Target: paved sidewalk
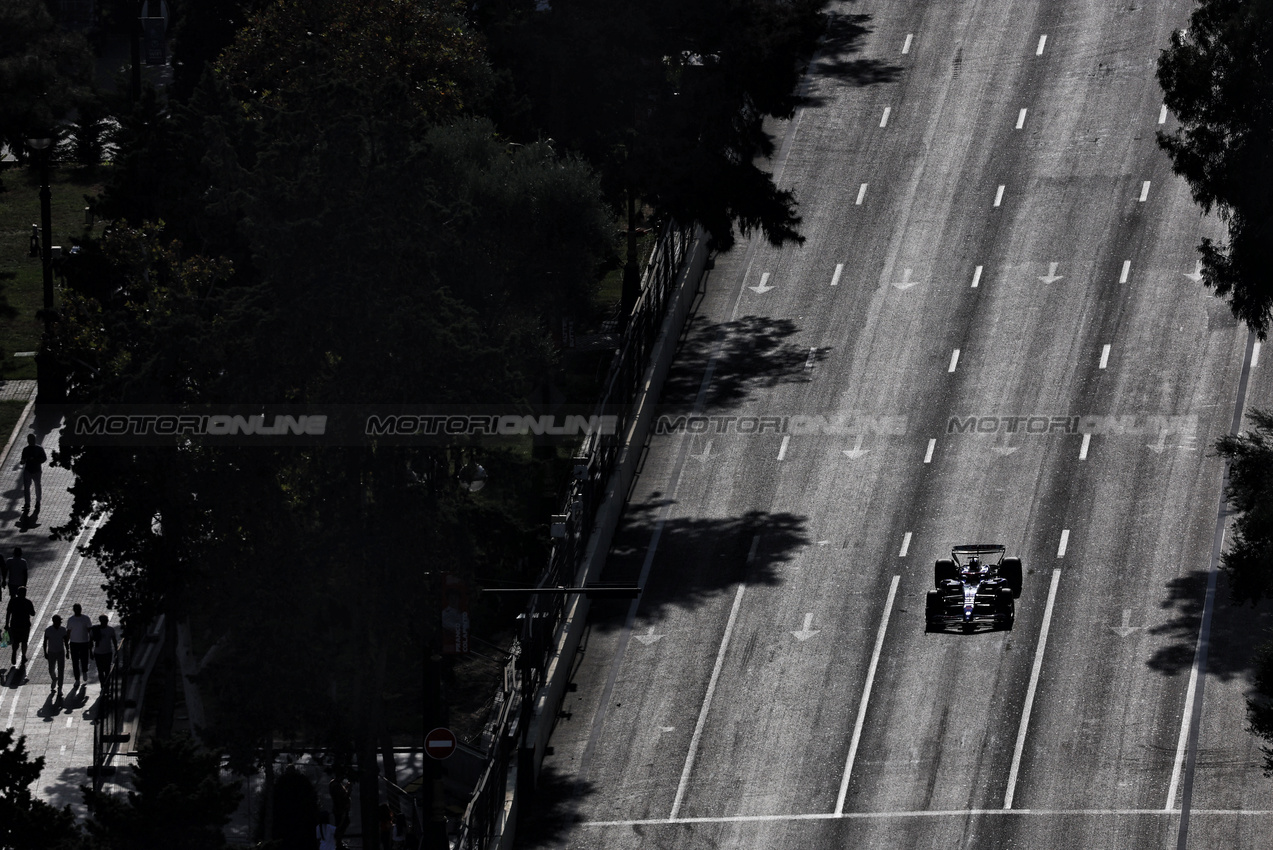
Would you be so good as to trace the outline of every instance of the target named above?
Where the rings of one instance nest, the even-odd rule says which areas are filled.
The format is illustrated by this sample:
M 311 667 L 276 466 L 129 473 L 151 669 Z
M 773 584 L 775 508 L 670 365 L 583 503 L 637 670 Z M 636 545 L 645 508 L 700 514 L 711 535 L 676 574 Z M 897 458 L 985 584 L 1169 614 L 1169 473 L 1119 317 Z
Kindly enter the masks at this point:
M 37 611 L 25 669 L 11 669 L 11 648 L 0 649 L 0 668 L 6 672 L 0 691 L 0 728 L 9 727 L 25 738 L 29 755 L 45 757 L 44 768 L 34 790 L 37 796 L 60 807 L 68 804 L 79 817 L 85 815 L 80 785 L 92 784 L 87 770 L 93 762 L 93 723 L 100 692 L 95 669 L 90 672 L 88 681 L 74 688 L 70 659 L 66 662 L 64 695 L 60 699 L 50 689 L 52 679 L 39 647 L 43 632 L 54 612 L 61 615 L 64 624 L 77 601 L 94 622 L 99 614 L 109 614 L 97 564 L 82 557 L 71 542 L 51 540 L 50 529 L 69 520 L 72 476 L 67 469 L 45 467 L 42 477 L 42 503 L 38 512 L 24 515 L 18 459 L 28 433 L 35 433 L 48 454 L 56 447 L 58 422 L 42 421 L 33 405 L 15 435 L 0 435 L 0 446 L 16 436 L 0 463 L 0 554 L 11 558 L 14 547 L 21 547 L 29 567 L 28 594 Z M 114 762 L 120 769 L 112 781 L 128 781 L 128 762 L 117 757 Z M 86 543 L 92 532 L 87 528 L 76 543 Z M 9 593 L 4 589 L 3 604 L 8 605 Z

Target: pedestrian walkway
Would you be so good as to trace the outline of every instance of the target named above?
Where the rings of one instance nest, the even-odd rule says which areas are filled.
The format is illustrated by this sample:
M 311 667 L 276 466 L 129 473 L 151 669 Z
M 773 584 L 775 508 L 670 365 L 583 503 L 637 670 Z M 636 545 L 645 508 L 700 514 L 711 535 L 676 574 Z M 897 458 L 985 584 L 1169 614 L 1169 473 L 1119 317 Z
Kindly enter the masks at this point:
M 22 514 L 22 485 L 17 463 L 28 433 L 34 433 L 49 455 L 56 447 L 58 423 L 40 420 L 33 405 L 13 435 L 0 435 L 0 442 L 9 444 L 0 465 L 0 554 L 11 558 L 15 547 L 21 547 L 29 568 L 28 595 L 36 609 L 26 668 L 11 669 L 11 649 L 0 649 L 0 668 L 6 672 L 0 691 L 0 728 L 11 728 L 26 739 L 28 755 L 46 759 L 33 793 L 57 807 L 68 805 L 79 817 L 85 814 L 80 786 L 93 784 L 88 771 L 94 760 L 93 720 L 98 708 L 100 688 L 94 668 L 86 681 L 74 688 L 70 659 L 66 662 L 64 695 L 60 700 L 50 688 L 52 681 L 40 648 L 43 632 L 55 612 L 65 622 L 72 613 L 72 604 L 79 603 L 94 622 L 99 614 L 109 614 L 99 566 L 78 553 L 77 546 L 87 543 L 95 529 L 90 523 L 74 542 L 51 540 L 50 529 L 68 522 L 71 505 L 71 472 L 46 465 L 42 477 L 42 502 L 38 512 Z M 121 768 L 111 781 L 126 783 L 130 775 L 126 765 L 117 765 Z M 13 384 L 30 383 L 28 398 L 35 382 L 6 382 L 2 390 L 8 391 Z M 9 595 L 6 587 L 2 603 L 7 606 Z

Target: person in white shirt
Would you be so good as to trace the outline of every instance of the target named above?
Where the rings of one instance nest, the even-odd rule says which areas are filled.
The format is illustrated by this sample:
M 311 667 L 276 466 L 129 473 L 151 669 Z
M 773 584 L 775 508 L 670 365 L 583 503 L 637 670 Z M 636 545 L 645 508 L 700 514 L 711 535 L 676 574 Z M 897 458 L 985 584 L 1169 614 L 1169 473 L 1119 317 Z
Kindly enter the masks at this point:
M 77 602 L 73 607 L 73 615 L 67 620 L 68 644 L 74 679 L 75 686 L 79 685 L 82 676 L 87 684 L 90 656 L 92 650 L 90 632 L 92 625 L 91 619 L 82 613 L 82 606 Z

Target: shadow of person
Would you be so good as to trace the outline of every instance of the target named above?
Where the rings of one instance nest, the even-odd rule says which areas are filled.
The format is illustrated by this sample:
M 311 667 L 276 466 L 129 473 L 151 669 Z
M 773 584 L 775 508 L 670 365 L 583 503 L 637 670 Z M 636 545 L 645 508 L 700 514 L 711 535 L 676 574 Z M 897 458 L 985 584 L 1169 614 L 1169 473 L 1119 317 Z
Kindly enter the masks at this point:
M 62 701 L 62 708 L 64 713 L 71 714 L 77 709 L 86 705 L 88 701 L 87 688 L 81 684 L 75 684 L 65 695 Z
M 60 714 L 58 697 L 51 691 L 47 696 L 44 703 L 36 713 L 45 723 L 50 723 Z

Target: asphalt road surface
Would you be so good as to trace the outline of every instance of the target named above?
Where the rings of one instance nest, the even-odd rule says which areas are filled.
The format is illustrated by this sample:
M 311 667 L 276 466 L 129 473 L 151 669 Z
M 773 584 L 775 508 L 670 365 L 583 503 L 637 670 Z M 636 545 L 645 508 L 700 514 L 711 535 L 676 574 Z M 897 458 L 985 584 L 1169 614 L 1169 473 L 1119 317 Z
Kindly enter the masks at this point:
M 592 623 L 521 840 L 521 847 L 1194 848 L 1270 846 L 1273 802 L 1244 713 L 1253 643 L 1269 623 L 1264 609 L 1233 609 L 1215 572 L 1224 468 L 1211 447 L 1251 405 L 1273 405 L 1273 385 L 1249 335 L 1197 281 L 1197 242 L 1223 234 L 1219 221 L 1202 217 L 1153 139 L 1174 126 L 1154 77 L 1155 59 L 1193 7 L 1182 0 L 951 0 L 905 3 L 865 0 L 837 6 L 835 26 L 804 81 L 805 106 L 783 126 L 774 171 L 800 199 L 805 245 L 780 249 L 747 238 L 714 263 L 664 396 L 664 434 L 653 436 L 603 580 L 642 582 L 640 601 L 594 603 Z M 925 633 L 922 610 L 935 559 L 968 542 L 1002 542 L 1026 567 L 1013 631 Z

